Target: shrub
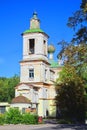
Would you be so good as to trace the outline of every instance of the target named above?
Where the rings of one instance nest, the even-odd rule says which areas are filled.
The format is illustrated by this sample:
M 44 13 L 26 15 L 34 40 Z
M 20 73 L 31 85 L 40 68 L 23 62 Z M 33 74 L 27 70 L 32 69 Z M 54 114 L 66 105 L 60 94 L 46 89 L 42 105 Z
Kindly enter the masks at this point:
M 0 125 L 3 125 L 5 122 L 5 118 L 4 114 L 0 114 Z
M 19 124 L 21 122 L 21 118 L 22 116 L 20 112 L 17 108 L 10 108 L 5 114 L 5 122 L 8 124 Z
M 27 113 L 21 114 L 19 110 L 16 108 L 9 108 L 9 110 L 4 114 L 0 114 L 0 123 L 1 125 L 5 123 L 8 124 L 20 124 L 18 123 L 27 124 L 38 124 L 38 116 L 33 114 Z
M 39 116 L 28 113 L 26 113 L 22 115 L 21 122 L 23 124 L 37 124 L 38 122 L 38 117 Z

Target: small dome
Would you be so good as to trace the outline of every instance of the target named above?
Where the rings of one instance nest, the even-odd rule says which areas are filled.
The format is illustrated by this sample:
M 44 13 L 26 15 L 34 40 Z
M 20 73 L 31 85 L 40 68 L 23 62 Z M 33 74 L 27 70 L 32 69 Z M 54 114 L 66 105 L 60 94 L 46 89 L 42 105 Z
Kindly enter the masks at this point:
M 48 53 L 54 53 L 55 52 L 55 48 L 52 44 L 48 46 Z

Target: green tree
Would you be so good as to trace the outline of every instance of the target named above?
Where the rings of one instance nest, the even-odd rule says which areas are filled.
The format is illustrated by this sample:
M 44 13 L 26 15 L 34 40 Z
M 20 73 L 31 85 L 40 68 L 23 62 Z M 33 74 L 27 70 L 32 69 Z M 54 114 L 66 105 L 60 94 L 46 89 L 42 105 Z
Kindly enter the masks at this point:
M 68 64 L 75 67 L 77 74 L 83 78 L 85 82 L 84 82 L 86 87 L 87 79 L 87 12 L 86 10 L 87 0 L 82 0 L 82 2 L 79 10 L 74 13 L 72 17 L 69 17 L 67 25 L 69 26 L 67 27 L 70 27 L 74 29 L 75 33 L 75 34 L 72 39 L 69 43 L 65 41 L 61 41 L 57 44 L 60 44 L 62 47 L 60 53 L 58 54 L 58 58 L 59 57 L 64 61 L 64 65 L 67 64 Z
M 16 75 L 10 78 L 1 77 L 0 80 L 0 102 L 11 102 L 12 98 L 14 98 L 15 92 L 15 88 L 16 86 L 19 82 L 19 77 Z
M 73 43 L 78 45 L 79 44 L 83 43 L 87 43 L 87 0 L 82 0 L 82 2 L 79 10 L 77 10 L 74 14 L 73 12 L 73 16 L 69 17 L 67 25 L 69 26 L 67 27 L 73 28 L 75 33 L 75 34 L 72 40 Z
M 3 77 L 1 78 L 0 79 L 0 102 L 5 101 L 7 101 L 8 97 L 8 79 Z
M 8 79 L 8 101 L 9 103 L 12 99 L 13 98 L 15 97 L 15 88 L 19 82 L 19 77 L 16 75 L 14 76 L 13 77 Z
M 84 113 L 81 115 L 84 115 L 85 111 L 85 101 L 84 97 L 85 89 L 84 89 L 87 85 L 87 9 L 87 0 L 82 0 L 82 2 L 80 6 L 80 9 L 73 14 L 73 16 L 69 17 L 67 25 L 73 29 L 74 29 L 75 34 L 72 39 L 69 43 L 65 41 L 60 41 L 58 44 L 62 45 L 60 53 L 58 54 L 58 58 L 60 58 L 63 60 L 64 66 L 64 67 L 60 75 L 60 77 L 61 78 L 57 79 L 56 84 L 57 95 L 56 100 L 57 98 L 57 103 L 62 111 L 68 112 L 68 115 L 72 117 L 72 116 L 76 118 L 77 119 L 81 119 L 82 121 L 84 116 L 78 118 L 81 114 L 80 112 Z M 70 102 L 73 110 L 73 112 L 70 107 Z M 82 108 L 83 105 L 84 111 Z M 62 101 L 62 105 L 61 103 Z M 78 113 L 77 111 L 78 109 Z M 71 116 L 70 114 L 71 112 Z
M 67 65 L 63 67 L 62 71 L 61 71 L 58 79 L 57 79 L 55 84 L 56 88 L 57 95 L 56 98 L 56 103 L 58 107 L 58 108 L 61 112 L 62 117 L 66 119 L 67 118 L 71 120 L 75 120 L 79 122 L 83 122 L 85 118 L 84 119 L 85 115 L 85 105 L 84 101 L 85 103 L 84 94 L 84 83 L 82 79 L 78 76 L 74 67 L 72 65 L 72 67 L 69 65 Z
M 81 7 L 85 13 L 86 11 L 87 13 L 87 0 L 82 0 Z

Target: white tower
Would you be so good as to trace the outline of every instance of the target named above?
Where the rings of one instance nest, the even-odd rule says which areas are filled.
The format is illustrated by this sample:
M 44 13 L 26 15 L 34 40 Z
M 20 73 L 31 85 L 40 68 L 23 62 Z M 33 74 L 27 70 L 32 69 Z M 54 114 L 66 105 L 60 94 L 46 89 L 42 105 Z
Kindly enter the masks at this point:
M 47 59 L 48 54 L 47 45 L 48 40 L 48 36 L 44 31 L 40 29 L 40 21 L 37 16 L 37 13 L 35 12 L 34 11 L 33 16 L 30 20 L 30 29 L 29 29 L 24 32 L 23 31 L 22 37 L 23 35 L 23 59 L 20 63 L 20 69 L 21 67 L 20 76 L 20 82 L 44 82 L 44 78 L 43 76 L 45 72 L 46 64 L 48 65 L 49 64 L 48 61 L 48 57 Z
M 55 116 L 56 112 L 57 111 L 53 111 L 56 110 L 54 101 L 56 93 L 55 94 L 54 79 L 56 69 L 52 67 L 52 66 L 48 59 L 48 52 L 50 55 L 50 60 L 53 64 L 53 53 L 55 50 L 55 49 L 52 45 L 48 47 L 48 36 L 44 31 L 40 29 L 40 21 L 37 16 L 37 13 L 35 12 L 34 11 L 33 16 L 30 20 L 30 29 L 29 29 L 22 33 L 23 39 L 23 58 L 21 62 L 20 60 L 20 83 L 15 89 L 15 98 L 14 98 L 12 106 L 14 107 L 18 107 L 26 110 L 31 108 L 31 110 L 33 110 L 35 109 L 39 116 L 41 116 L 45 117 L 50 115 L 51 116 Z M 53 65 L 55 65 L 54 63 Z M 25 101 L 26 99 L 26 103 Z M 24 104 L 25 102 L 25 106 Z
M 30 29 L 25 31 L 23 34 L 23 60 L 32 60 L 39 59 L 43 59 L 47 60 L 47 54 L 48 56 L 47 51 L 47 47 L 48 35 L 41 30 L 40 27 L 40 21 L 37 17 L 37 13 L 33 13 L 33 18 L 31 18 L 30 23 Z

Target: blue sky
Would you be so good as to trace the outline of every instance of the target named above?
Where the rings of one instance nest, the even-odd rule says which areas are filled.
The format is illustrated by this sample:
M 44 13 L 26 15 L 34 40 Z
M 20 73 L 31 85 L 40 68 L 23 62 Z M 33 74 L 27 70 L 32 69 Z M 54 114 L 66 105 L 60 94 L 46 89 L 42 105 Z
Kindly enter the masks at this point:
M 73 13 L 80 8 L 80 6 L 81 0 L 0 0 L 0 77 L 11 77 L 15 75 L 15 74 L 19 75 L 20 73 L 20 68 L 19 61 L 23 60 L 22 59 L 22 38 L 21 33 L 28 29 L 29 28 L 29 24 L 30 18 L 31 18 L 34 11 L 36 11 L 38 14 L 38 18 L 40 19 L 41 23 L 41 29 L 45 31 L 50 37 L 48 41 L 49 45 L 51 43 L 55 45 L 56 50 L 54 58 L 57 60 L 56 56 L 60 49 L 60 47 L 58 47 L 57 43 L 62 40 L 70 41 L 72 37 L 73 33 L 73 30 L 67 27 L 66 24 L 69 16 L 72 16 Z

